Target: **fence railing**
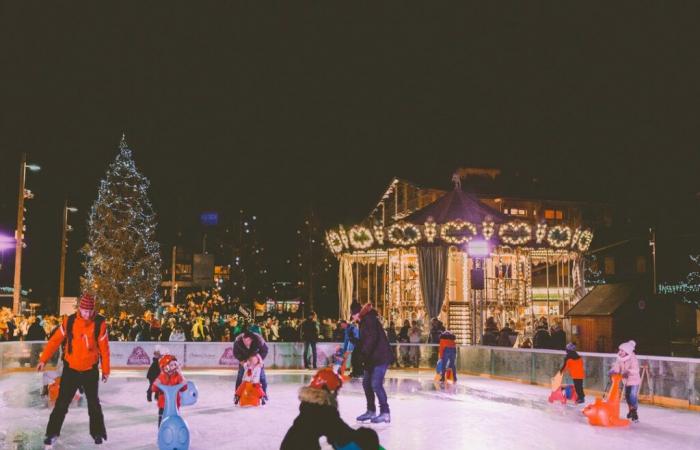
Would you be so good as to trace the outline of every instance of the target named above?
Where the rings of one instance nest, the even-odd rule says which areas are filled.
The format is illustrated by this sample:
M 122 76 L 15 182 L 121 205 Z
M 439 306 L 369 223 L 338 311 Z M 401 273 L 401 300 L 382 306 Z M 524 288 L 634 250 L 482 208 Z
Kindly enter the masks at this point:
M 477 375 L 482 375 L 535 384 L 548 385 L 553 374 L 562 367 L 564 351 L 478 346 L 458 346 L 457 371 Z M 644 400 L 674 406 L 684 406 L 700 410 L 700 359 L 650 356 L 639 355 L 638 359 L 643 372 L 643 380 L 639 395 Z M 238 363 L 233 356 L 231 343 L 110 342 L 110 357 L 112 367 L 142 369 L 148 366 L 157 345 L 176 355 L 185 368 L 237 368 Z M 23 367 L 34 367 L 46 342 L 2 342 L 0 346 L 0 372 Z M 429 344 L 396 344 L 394 349 L 400 368 L 435 369 L 438 357 L 438 346 Z M 609 379 L 608 372 L 615 359 L 615 354 L 581 353 L 584 359 L 586 376 L 585 383 L 586 390 L 605 391 Z M 294 369 L 303 367 L 304 343 L 268 343 L 269 353 L 265 361 L 267 367 L 273 369 Z M 317 344 L 318 367 L 329 364 L 338 344 L 321 342 Z

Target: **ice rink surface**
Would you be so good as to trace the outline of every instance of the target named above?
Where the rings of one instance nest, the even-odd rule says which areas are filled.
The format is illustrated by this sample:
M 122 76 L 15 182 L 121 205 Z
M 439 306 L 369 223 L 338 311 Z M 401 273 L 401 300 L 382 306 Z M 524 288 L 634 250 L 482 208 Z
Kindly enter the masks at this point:
M 589 427 L 580 406 L 547 404 L 548 388 L 462 375 L 454 391 L 444 391 L 433 385 L 431 372 L 419 374 L 398 371 L 389 373 L 385 384 L 392 413 L 392 424 L 375 427 L 386 450 L 411 449 L 567 449 L 632 449 L 636 450 L 685 449 L 700 449 L 700 413 L 640 405 L 640 423 L 621 429 Z M 183 408 L 182 413 L 191 428 L 191 449 L 276 449 L 298 412 L 297 390 L 312 377 L 312 371 L 268 371 L 270 403 L 264 407 L 243 409 L 233 406 L 234 373 L 222 371 L 185 371 L 185 376 L 198 385 L 200 396 L 197 405 Z M 108 441 L 100 448 L 125 450 L 156 449 L 157 411 L 155 403 L 147 403 L 145 372 L 115 371 L 107 384 L 100 384 L 100 394 L 108 432 Z M 38 373 L 19 372 L 0 376 L 0 447 L 4 449 L 43 449 L 41 442 L 50 411 L 40 393 L 41 377 Z M 61 436 L 55 450 L 96 448 L 88 434 L 88 418 L 86 404 L 69 409 Z M 366 410 L 360 380 L 346 383 L 339 398 L 341 416 L 353 426 L 358 426 L 353 418 Z

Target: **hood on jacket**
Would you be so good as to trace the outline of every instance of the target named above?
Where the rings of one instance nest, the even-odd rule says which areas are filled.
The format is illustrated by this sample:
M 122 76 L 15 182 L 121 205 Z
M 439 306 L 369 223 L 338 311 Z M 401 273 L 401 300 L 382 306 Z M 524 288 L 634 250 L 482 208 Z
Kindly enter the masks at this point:
M 300 401 L 321 406 L 331 406 L 337 409 L 337 395 L 332 393 L 326 389 L 321 389 L 305 386 L 300 389 L 298 397 Z
M 373 310 L 373 307 L 371 303 L 366 303 L 362 308 L 359 314 L 360 320 L 364 317 L 371 311 Z

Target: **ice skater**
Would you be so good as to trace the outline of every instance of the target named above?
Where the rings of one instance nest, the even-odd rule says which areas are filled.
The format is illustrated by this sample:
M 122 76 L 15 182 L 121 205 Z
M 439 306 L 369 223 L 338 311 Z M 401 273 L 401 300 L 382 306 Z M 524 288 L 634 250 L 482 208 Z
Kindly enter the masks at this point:
M 241 383 L 236 390 L 235 395 L 240 406 L 256 406 L 265 405 L 265 394 L 261 386 L 261 377 L 263 366 L 261 359 L 257 355 L 253 355 L 249 360 L 244 363 L 244 375 Z
M 621 374 L 625 389 L 625 397 L 628 407 L 628 411 L 627 418 L 634 422 L 638 422 L 638 394 L 641 382 L 640 370 L 638 361 L 635 352 L 636 343 L 633 339 L 619 345 L 618 349 L 617 358 L 609 372 L 610 375 L 615 374 Z
M 147 401 L 150 402 L 152 401 L 153 392 L 152 390 L 152 386 L 154 382 L 159 375 L 161 371 L 159 363 L 161 356 L 161 352 L 159 347 L 156 347 L 153 354 L 152 363 L 148 370 L 146 377 L 149 383 L 146 393 L 147 393 Z
M 110 372 L 110 356 L 108 340 L 108 333 L 104 317 L 95 313 L 95 297 L 86 293 L 81 296 L 79 304 L 79 312 L 64 318 L 58 331 L 54 333 L 40 356 L 37 370 L 42 371 L 48 361 L 59 347 L 63 346 L 64 366 L 61 377 L 59 395 L 50 417 L 46 430 L 44 444 L 50 448 L 55 442 L 60 433 L 70 403 L 79 387 L 83 386 L 88 405 L 89 423 L 89 431 L 96 444 L 101 444 L 107 437 L 103 414 L 98 395 L 98 387 L 99 375 L 98 364 L 101 364 L 103 382 L 107 382 Z
M 577 352 L 575 343 L 568 343 L 566 346 L 566 354 L 563 366 L 560 370 L 562 374 L 566 371 L 568 371 L 573 381 L 577 399 L 576 403 L 581 404 L 585 402 L 585 394 L 583 388 L 583 384 L 585 376 L 584 364 L 583 360 Z
M 455 384 L 457 382 L 456 361 L 456 336 L 447 330 L 444 330 L 439 337 L 439 359 L 441 363 L 440 382 L 445 382 L 447 369 L 451 369 L 452 373 L 452 380 Z
M 181 403 L 181 397 L 180 393 L 187 390 L 187 383 L 181 372 L 179 363 L 174 355 L 166 354 L 160 358 L 159 362 L 160 372 L 152 384 L 151 390 L 155 395 L 157 399 L 158 411 L 158 425 L 160 428 L 165 407 L 165 396 L 161 390 L 157 386 L 159 383 L 164 386 L 173 386 L 182 383 L 186 384 L 179 391 L 177 395 L 176 402 L 177 409 L 179 410 Z
M 268 347 L 262 336 L 247 329 L 237 337 L 233 345 L 233 353 L 235 358 L 239 361 L 239 365 L 235 388 L 237 391 L 242 382 L 245 370 L 244 364 L 253 357 L 257 357 L 262 364 L 268 353 Z M 267 381 L 263 365 L 260 374 L 260 384 L 265 394 L 264 399 L 265 403 L 269 401 L 267 389 Z M 234 398 L 234 404 L 238 404 L 239 399 L 237 395 Z
M 390 411 L 386 392 L 383 386 L 385 374 L 393 359 L 393 353 L 386 334 L 379 320 L 378 315 L 369 302 L 362 307 L 355 301 L 351 306 L 351 313 L 353 320 L 359 320 L 359 327 L 360 339 L 357 348 L 364 366 L 363 381 L 363 387 L 367 403 L 367 411 L 356 419 L 361 422 L 368 421 L 374 423 L 390 423 Z M 379 402 L 380 414 L 376 414 L 375 394 Z
M 380 448 L 377 433 L 373 430 L 361 427 L 357 431 L 343 421 L 339 414 L 337 400 L 338 392 L 342 385 L 342 379 L 331 368 L 325 368 L 318 371 L 308 386 L 302 387 L 299 392 L 299 414 L 286 434 L 281 444 L 281 450 L 320 450 L 319 437 L 325 436 L 329 444 L 338 449 L 343 448 L 352 448 L 366 450 Z

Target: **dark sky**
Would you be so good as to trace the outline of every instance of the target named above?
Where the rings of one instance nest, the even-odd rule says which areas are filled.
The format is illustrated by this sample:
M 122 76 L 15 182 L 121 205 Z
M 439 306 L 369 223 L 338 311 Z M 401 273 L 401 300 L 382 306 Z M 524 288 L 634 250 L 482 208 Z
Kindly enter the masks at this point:
M 194 218 L 205 208 L 232 212 L 243 206 L 258 213 L 274 259 L 289 253 L 300 212 L 312 204 L 325 223 L 354 222 L 364 217 L 394 175 L 434 187 L 448 187 L 451 172 L 458 166 L 492 166 L 537 174 L 566 196 L 635 204 L 656 217 L 699 208 L 692 194 L 699 191 L 700 39 L 698 7 L 684 9 L 679 2 L 577 3 L 545 6 L 531 2 L 437 6 L 432 2 L 413 9 L 404 2 L 375 2 L 371 9 L 341 7 L 330 3 L 284 2 L 278 7 L 262 8 L 250 2 L 160 2 L 124 2 L 109 6 L 99 3 L 57 5 L 52 2 L 1 1 L 0 12 L 0 229 L 14 229 L 19 155 L 24 150 L 43 170 L 27 181 L 37 198 L 30 202 L 24 283 L 45 298 L 57 290 L 61 207 L 66 197 L 81 210 L 71 219 L 77 229 L 72 236 L 68 275 L 68 295 L 77 288 L 79 258 L 74 252 L 84 241 L 85 215 L 96 196 L 98 182 L 116 153 L 121 132 L 125 131 L 139 168 L 152 182 L 150 195 L 159 216 L 159 237 L 164 246 L 171 244 L 179 217 Z M 0 272 L 0 282 L 11 280 L 7 263 Z

